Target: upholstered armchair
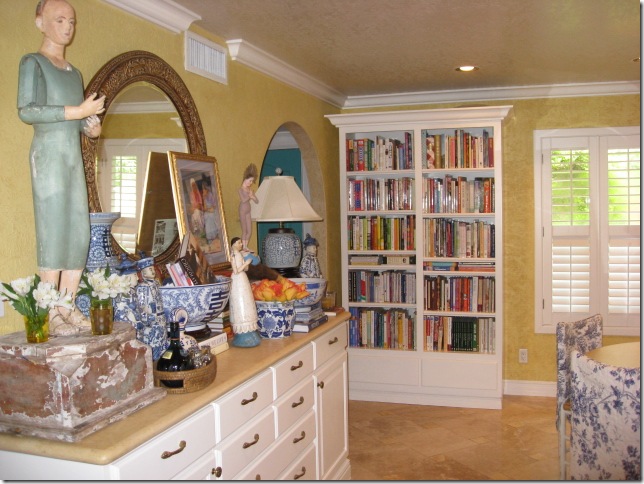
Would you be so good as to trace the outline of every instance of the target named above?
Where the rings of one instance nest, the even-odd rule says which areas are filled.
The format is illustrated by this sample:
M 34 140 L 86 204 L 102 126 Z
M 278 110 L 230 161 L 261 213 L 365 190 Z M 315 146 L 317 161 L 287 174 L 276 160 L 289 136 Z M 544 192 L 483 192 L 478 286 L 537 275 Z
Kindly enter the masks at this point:
M 571 377 L 572 397 L 570 478 L 580 480 L 641 480 L 640 417 L 640 368 L 623 368 L 600 363 L 574 350 L 571 356 Z
M 572 322 L 558 322 L 556 329 L 557 355 L 557 395 L 556 424 L 559 436 L 560 479 L 565 479 L 567 458 L 566 457 L 567 424 L 570 420 L 570 398 L 571 394 L 570 371 L 571 351 L 576 350 L 583 354 L 602 346 L 603 330 L 603 320 L 601 314 L 596 314 L 588 318 Z

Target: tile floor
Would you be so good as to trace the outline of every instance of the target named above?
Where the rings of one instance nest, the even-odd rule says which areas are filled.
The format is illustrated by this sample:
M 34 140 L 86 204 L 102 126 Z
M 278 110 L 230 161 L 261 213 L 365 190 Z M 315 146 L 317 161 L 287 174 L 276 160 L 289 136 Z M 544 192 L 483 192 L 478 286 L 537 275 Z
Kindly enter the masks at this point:
M 503 410 L 493 410 L 349 401 L 349 454 L 352 480 L 559 480 L 557 434 L 555 423 L 555 398 L 506 396 L 503 400 Z

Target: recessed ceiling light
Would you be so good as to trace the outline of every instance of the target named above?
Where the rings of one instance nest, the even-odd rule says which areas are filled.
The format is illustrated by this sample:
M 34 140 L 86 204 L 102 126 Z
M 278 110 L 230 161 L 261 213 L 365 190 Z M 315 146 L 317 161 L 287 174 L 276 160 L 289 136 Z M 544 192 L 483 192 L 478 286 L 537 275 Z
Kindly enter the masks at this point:
M 463 65 L 465 66 L 460 66 L 455 69 L 457 71 L 464 72 L 468 72 L 475 71 L 479 69 L 479 67 L 475 66 L 467 65 Z

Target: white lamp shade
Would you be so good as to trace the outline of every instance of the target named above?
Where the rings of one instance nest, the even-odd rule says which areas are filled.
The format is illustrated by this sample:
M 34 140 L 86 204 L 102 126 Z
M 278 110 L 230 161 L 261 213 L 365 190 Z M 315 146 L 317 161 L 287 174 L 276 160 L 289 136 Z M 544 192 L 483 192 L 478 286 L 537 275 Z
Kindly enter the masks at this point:
M 258 204 L 251 203 L 251 219 L 263 222 L 284 222 L 317 221 L 323 220 L 313 209 L 295 182 L 293 176 L 273 176 L 264 178 L 256 193 Z

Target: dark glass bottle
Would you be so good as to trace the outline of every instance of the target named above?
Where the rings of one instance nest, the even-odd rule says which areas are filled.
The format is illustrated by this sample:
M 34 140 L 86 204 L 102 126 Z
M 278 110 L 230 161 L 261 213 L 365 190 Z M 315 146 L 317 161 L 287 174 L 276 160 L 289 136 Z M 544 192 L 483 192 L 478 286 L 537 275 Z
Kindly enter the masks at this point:
M 169 338 L 170 342 L 169 346 L 157 362 L 157 371 L 171 372 L 184 371 L 194 369 L 194 365 L 189 357 L 188 352 L 181 347 L 180 336 L 179 323 L 175 321 L 169 323 Z M 163 385 L 172 388 L 179 388 L 183 387 L 183 380 L 160 380 Z

